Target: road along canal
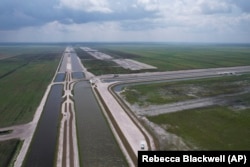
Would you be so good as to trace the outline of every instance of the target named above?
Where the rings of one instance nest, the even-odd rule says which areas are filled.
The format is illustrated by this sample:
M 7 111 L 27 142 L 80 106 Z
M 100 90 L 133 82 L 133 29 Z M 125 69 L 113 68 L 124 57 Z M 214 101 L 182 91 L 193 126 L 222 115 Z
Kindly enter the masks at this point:
M 91 84 L 85 78 L 84 69 L 80 61 L 72 47 L 67 47 L 64 52 L 60 66 L 51 85 L 51 90 L 49 94 L 31 144 L 22 167 L 42 167 L 46 166 L 50 167 L 55 166 L 60 167 L 99 166 L 128 166 L 125 158 L 122 152 L 96 99 L 92 91 Z

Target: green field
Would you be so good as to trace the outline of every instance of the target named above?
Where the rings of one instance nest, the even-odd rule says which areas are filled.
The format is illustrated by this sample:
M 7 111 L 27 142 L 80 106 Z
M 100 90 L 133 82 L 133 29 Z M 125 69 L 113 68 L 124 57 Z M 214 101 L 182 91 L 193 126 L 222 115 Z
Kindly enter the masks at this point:
M 193 69 L 207 68 L 224 67 L 235 66 L 250 65 L 250 45 L 229 45 L 201 44 L 186 44 L 148 43 L 141 44 L 137 43 L 133 44 L 111 44 L 92 46 L 95 48 L 116 58 L 129 58 L 137 60 L 157 67 L 161 71 Z
M 183 111 L 174 113 L 165 114 L 157 116 L 152 117 L 148 117 L 149 120 L 157 124 L 161 125 L 169 132 L 176 134 L 184 139 L 188 146 L 200 150 L 250 150 L 250 109 L 247 109 L 238 111 L 234 111 L 230 108 L 218 106 L 203 108 L 199 109 Z
M 229 94 L 243 92 L 245 89 L 250 88 L 250 74 L 243 74 L 245 75 L 231 76 L 226 76 L 213 78 L 201 79 L 182 81 L 169 82 L 155 83 L 139 85 L 130 86 L 124 89 L 126 90 L 122 94 L 128 102 L 132 104 L 136 103 L 141 106 L 151 104 L 163 104 L 183 101 L 185 100 L 196 99 L 204 97 L 208 97 L 215 96 L 223 94 Z
M 18 147 L 20 146 L 21 142 L 18 140 L 10 140 L 6 141 L 0 142 L 0 167 L 7 167 L 10 163 L 12 159 L 14 154 L 15 154 L 15 151 L 19 149 Z
M 79 48 L 75 48 L 77 54 L 81 60 L 83 65 L 92 73 L 95 75 L 113 74 L 123 74 L 136 73 L 141 72 L 152 71 L 154 70 L 140 70 L 134 71 L 127 69 L 125 69 L 119 66 L 114 62 L 111 60 L 99 60 L 90 55 L 86 52 Z M 120 56 L 119 58 L 121 58 Z
M 12 50 L 9 54 L 15 57 L 4 58 L 0 60 L 0 123 L 0 127 L 3 127 L 18 124 L 26 123 L 32 120 L 34 114 L 49 83 L 54 75 L 63 51 L 64 51 L 64 47 L 60 46 L 22 46 L 21 48 L 12 46 Z M 0 50 L 1 55 L 5 54 L 6 56 L 7 51 L 3 49 L 2 45 L 3 52 Z M 19 49 L 22 54 L 18 54 Z M 25 48 L 28 51 L 25 54 Z M 16 55 L 12 54 L 16 53 Z
M 192 99 L 197 99 L 207 97 L 212 97 L 220 95 L 231 94 L 231 96 L 221 97 L 222 101 L 220 105 L 203 108 L 181 111 L 173 113 L 163 114 L 156 116 L 149 116 L 148 119 L 162 127 L 168 132 L 175 134 L 181 137 L 184 141 L 191 149 L 206 150 L 250 150 L 250 92 L 250 74 L 241 74 L 243 75 L 224 76 L 213 78 L 197 79 L 182 81 L 166 82 L 129 86 L 125 88 L 122 94 L 128 102 L 132 104 L 136 103 L 142 106 L 153 105 L 159 105 L 169 103 L 179 102 Z

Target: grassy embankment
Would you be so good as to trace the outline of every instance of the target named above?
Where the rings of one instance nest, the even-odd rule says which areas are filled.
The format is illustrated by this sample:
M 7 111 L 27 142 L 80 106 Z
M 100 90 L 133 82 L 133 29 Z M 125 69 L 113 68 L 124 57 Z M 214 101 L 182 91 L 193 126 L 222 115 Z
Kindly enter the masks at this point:
M 33 116 L 40 101 L 45 91 L 47 86 L 51 80 L 54 74 L 60 59 L 61 55 L 63 51 L 64 47 L 58 46 L 25 46 L 10 46 L 0 47 L 0 55 L 5 58 L 1 59 L 0 60 L 0 127 L 10 126 L 12 125 L 26 123 L 32 120 Z M 19 140 L 10 140 L 8 141 L 0 142 L 0 167 L 6 167 L 10 162 L 15 152 L 21 144 Z
M 250 150 L 250 108 L 249 110 L 250 102 L 250 93 L 245 93 L 243 94 L 225 98 L 230 102 L 219 106 L 215 106 L 178 112 L 174 113 L 164 114 L 157 116 L 148 117 L 149 120 L 165 128 L 166 131 L 176 134 L 182 137 L 190 147 L 194 146 L 199 149 L 210 150 Z M 213 78 L 194 80 L 176 82 L 149 84 L 151 85 L 140 85 L 129 87 L 127 92 L 125 94 L 127 100 L 131 103 L 137 103 L 141 105 L 145 104 L 162 104 L 169 103 L 191 99 L 205 97 L 209 97 L 224 94 L 243 92 L 250 88 L 250 77 L 249 73 L 244 75 L 236 76 L 226 76 L 219 78 Z
M 219 67 L 226 67 L 235 66 L 250 65 L 250 45 L 214 45 L 176 44 L 146 44 L 120 44 L 115 45 L 113 44 L 109 44 L 97 46 L 95 48 L 105 53 L 112 55 L 113 57 L 118 56 L 134 59 L 142 62 L 148 64 L 158 67 L 158 70 L 163 71 L 185 70 L 188 69 L 212 68 Z

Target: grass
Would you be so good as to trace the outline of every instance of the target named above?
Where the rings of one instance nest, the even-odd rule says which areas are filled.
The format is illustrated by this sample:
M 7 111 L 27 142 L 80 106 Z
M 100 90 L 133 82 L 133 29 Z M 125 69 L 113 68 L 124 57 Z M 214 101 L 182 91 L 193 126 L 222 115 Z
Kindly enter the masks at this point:
M 112 64 L 105 62 L 99 69 L 91 68 L 89 67 L 93 65 L 97 67 L 100 63 L 94 60 L 92 56 L 80 49 L 76 47 L 76 52 L 82 60 L 91 60 L 89 61 L 83 61 L 84 65 L 88 66 L 89 68 L 88 70 L 97 75 L 103 74 L 124 73 L 152 72 L 155 71 L 173 71 L 178 70 L 197 69 L 238 66 L 250 65 L 250 45 L 230 45 L 195 44 L 178 44 L 156 43 L 131 43 L 115 44 L 108 43 L 104 44 L 94 44 L 85 44 L 90 47 L 98 50 L 111 56 L 116 59 L 123 58 L 133 59 L 153 66 L 158 67 L 158 69 L 151 69 L 147 70 L 135 71 L 125 70 Z
M 184 100 L 197 99 L 203 97 L 210 97 L 223 94 L 229 94 L 241 92 L 245 90 L 245 88 L 250 87 L 250 74 L 245 74 L 238 76 L 226 76 L 213 78 L 190 80 L 184 81 L 168 82 L 148 84 L 130 86 L 125 89 L 126 91 L 122 93 L 127 101 L 132 104 L 136 103 L 140 105 L 151 104 L 163 104 L 184 101 Z
M 4 141 L 0 142 L 0 167 L 7 167 L 11 162 L 12 158 L 15 153 L 15 152 L 18 148 L 20 143 L 22 143 L 18 140 L 6 140 L 8 141 Z
M 82 62 L 84 65 L 88 70 L 89 71 L 96 75 L 113 74 L 120 74 L 131 73 L 131 70 L 125 69 L 119 66 L 115 63 L 113 61 L 99 60 L 83 60 Z
M 194 146 L 200 150 L 249 150 L 250 148 L 250 109 L 247 109 L 239 111 L 234 111 L 226 107 L 216 106 L 212 107 L 198 109 L 166 114 L 150 117 L 147 118 L 153 122 L 160 125 L 167 125 L 165 129 L 170 132 L 182 137 L 189 146 L 194 147 Z
M 8 74 L 6 75 L 1 75 L 5 77 L 0 78 L 0 93 L 1 91 L 0 100 L 0 127 L 10 126 L 10 125 L 26 123 L 32 120 L 33 116 L 40 101 L 44 93 L 56 70 L 59 60 L 64 48 L 62 47 L 49 47 L 36 49 L 33 47 L 33 54 L 30 49 L 26 54 L 19 55 L 6 59 L 0 61 L 5 66 L 0 66 L 0 71 L 2 71 L 2 74 Z M 12 61 L 20 65 L 12 66 Z M 5 67 L 9 65 L 10 66 L 7 70 Z
M 151 43 L 145 43 L 143 44 L 114 44 L 95 46 L 95 48 L 100 50 L 113 56 L 115 56 L 127 58 L 131 58 L 142 62 L 148 64 L 155 66 L 161 71 L 183 70 L 188 69 L 210 68 L 221 67 L 226 67 L 235 66 L 250 65 L 250 45 L 218 45 L 186 44 L 167 44 L 161 43 L 157 44 Z

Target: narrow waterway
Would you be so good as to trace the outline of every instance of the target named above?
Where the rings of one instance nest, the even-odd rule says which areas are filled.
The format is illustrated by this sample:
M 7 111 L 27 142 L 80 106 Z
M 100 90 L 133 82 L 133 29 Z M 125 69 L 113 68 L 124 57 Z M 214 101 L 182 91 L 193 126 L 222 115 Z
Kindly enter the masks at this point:
M 79 151 L 80 153 L 81 165 L 85 167 L 92 167 L 94 166 L 103 167 L 120 166 L 118 167 L 127 166 L 126 161 L 118 145 L 106 120 L 98 104 L 92 91 L 90 83 L 87 81 L 81 81 L 75 85 L 74 90 L 74 96 L 76 112 L 77 127 L 78 133 Z
M 33 138 L 30 148 L 25 160 L 23 167 L 53 167 L 55 161 L 57 140 L 57 136 L 59 121 L 59 117 L 61 106 L 62 101 L 63 85 L 61 84 L 59 85 L 53 85 L 52 87 L 46 103 L 36 131 Z

